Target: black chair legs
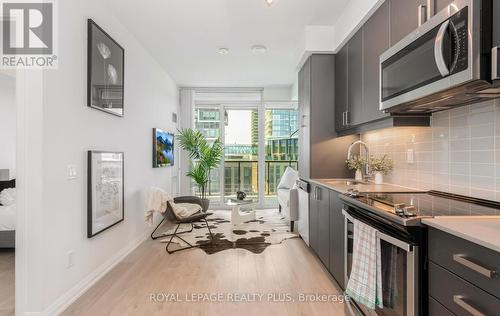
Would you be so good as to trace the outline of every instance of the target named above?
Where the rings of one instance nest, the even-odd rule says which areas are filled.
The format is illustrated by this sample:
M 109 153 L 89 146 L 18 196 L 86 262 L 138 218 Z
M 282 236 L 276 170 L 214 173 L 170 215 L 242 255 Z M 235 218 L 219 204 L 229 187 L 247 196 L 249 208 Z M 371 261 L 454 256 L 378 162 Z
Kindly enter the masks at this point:
M 166 249 L 167 253 L 172 254 L 176 252 L 189 249 L 194 248 L 201 246 L 202 245 L 193 245 L 180 236 L 178 235 L 184 233 L 189 232 L 189 231 L 178 233 L 177 232 L 181 224 L 180 222 L 175 229 L 173 234 L 170 234 L 171 237 L 165 249 Z M 181 240 L 188 245 L 187 247 L 183 247 L 178 249 L 170 250 L 169 249 L 170 244 L 171 244 L 174 237 L 176 237 Z M 210 241 L 204 244 L 209 244 L 213 243 L 213 235 L 211 231 L 210 227 L 205 217 L 204 219 L 205 223 L 210 235 Z M 191 222 L 192 227 L 190 231 L 192 231 L 194 226 Z
M 173 234 L 166 234 L 162 235 L 154 236 L 154 234 L 158 229 L 164 222 L 167 219 L 163 218 L 162 220 L 156 227 L 151 234 L 151 239 L 154 240 L 159 239 L 157 238 L 168 237 L 172 235 Z M 186 231 L 184 231 L 177 233 L 178 235 L 181 234 L 192 232 L 194 228 L 193 224 L 191 222 L 191 229 Z

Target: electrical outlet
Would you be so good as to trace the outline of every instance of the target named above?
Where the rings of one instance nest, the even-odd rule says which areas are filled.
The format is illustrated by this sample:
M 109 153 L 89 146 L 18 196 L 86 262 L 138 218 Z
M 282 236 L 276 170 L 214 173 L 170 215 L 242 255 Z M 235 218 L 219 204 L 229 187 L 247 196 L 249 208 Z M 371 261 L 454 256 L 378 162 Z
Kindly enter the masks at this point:
M 71 250 L 67 252 L 67 267 L 68 269 L 73 267 L 75 264 L 75 252 L 72 250 Z
M 71 165 L 67 165 L 67 179 L 69 180 L 73 180 L 77 178 L 77 166 L 73 164 L 69 164 Z

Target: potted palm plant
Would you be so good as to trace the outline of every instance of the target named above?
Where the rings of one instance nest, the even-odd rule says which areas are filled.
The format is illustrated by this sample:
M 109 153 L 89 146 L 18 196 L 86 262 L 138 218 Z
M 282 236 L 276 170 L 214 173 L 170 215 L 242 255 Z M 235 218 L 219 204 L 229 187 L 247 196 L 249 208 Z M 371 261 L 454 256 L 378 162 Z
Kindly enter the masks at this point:
M 222 160 L 224 149 L 221 140 L 218 138 L 211 144 L 200 131 L 197 131 L 190 128 L 179 130 L 177 137 L 180 147 L 188 152 L 189 156 L 192 160 L 190 170 L 185 174 L 191 178 L 198 188 L 199 196 L 202 200 L 203 206 L 203 211 L 207 211 L 209 207 L 209 201 L 207 198 L 207 187 L 209 183 L 210 171 L 218 167 Z

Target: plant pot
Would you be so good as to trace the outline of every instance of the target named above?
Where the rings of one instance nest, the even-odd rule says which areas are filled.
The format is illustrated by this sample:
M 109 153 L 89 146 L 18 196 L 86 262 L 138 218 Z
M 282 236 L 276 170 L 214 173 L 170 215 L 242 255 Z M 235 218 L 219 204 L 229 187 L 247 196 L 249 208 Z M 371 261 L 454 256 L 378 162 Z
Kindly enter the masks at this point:
M 209 208 L 210 202 L 210 200 L 205 198 L 206 199 L 201 199 L 202 205 L 202 210 L 203 212 L 207 212 Z
M 356 170 L 355 175 L 355 180 L 360 181 L 362 181 L 363 180 L 363 176 L 361 170 Z
M 383 182 L 383 174 L 380 172 L 375 172 L 374 175 L 374 180 L 375 184 L 382 184 Z

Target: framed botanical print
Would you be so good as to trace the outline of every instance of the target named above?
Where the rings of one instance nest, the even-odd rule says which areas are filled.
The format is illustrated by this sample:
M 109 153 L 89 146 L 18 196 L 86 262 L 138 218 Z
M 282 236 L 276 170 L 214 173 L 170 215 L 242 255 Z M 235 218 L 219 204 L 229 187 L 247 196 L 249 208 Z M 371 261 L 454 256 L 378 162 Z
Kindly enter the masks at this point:
M 101 28 L 92 20 L 88 18 L 88 57 L 87 100 L 88 106 L 118 116 L 124 116 L 124 49 Z
M 124 154 L 120 152 L 92 151 L 88 151 L 88 180 L 87 223 L 87 237 L 90 238 L 123 221 L 124 219 Z

